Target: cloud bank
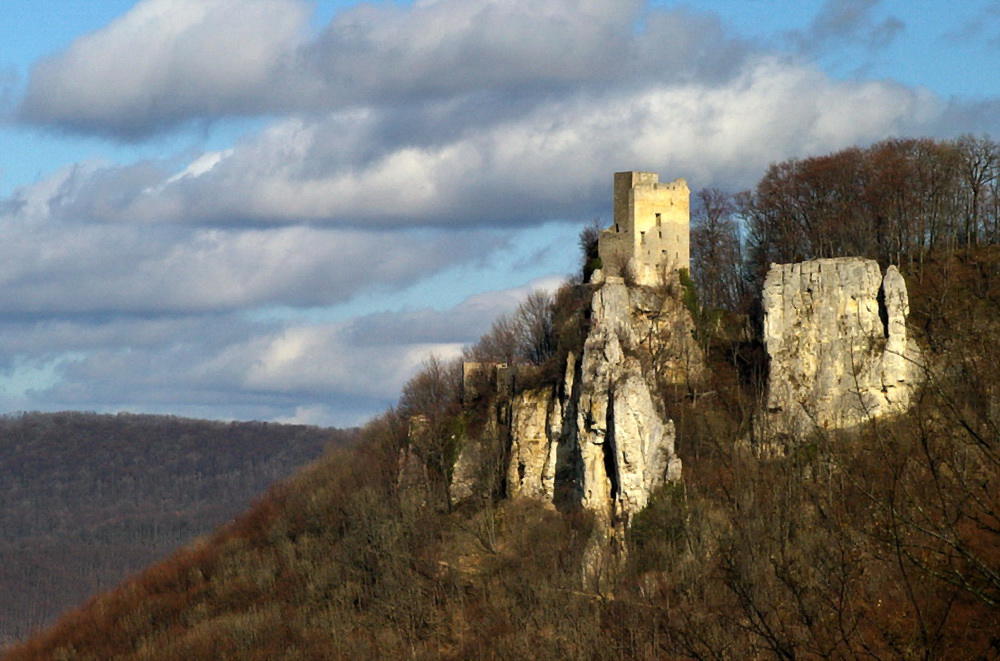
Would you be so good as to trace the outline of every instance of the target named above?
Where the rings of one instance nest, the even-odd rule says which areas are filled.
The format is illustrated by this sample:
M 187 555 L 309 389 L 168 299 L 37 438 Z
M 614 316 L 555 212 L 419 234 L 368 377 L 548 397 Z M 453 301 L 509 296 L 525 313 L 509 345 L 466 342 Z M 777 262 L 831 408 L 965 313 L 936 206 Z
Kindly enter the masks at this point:
M 907 35 L 904 20 L 876 17 L 877 0 L 829 0 L 800 31 L 775 37 L 793 46 L 782 52 L 741 38 L 717 15 L 688 8 L 655 8 L 641 0 L 419 0 L 411 4 L 358 4 L 343 10 L 319 30 L 309 28 L 311 5 L 303 0 L 142 0 L 123 16 L 33 65 L 17 107 L 17 121 L 27 126 L 133 143 L 242 117 L 260 117 L 264 125 L 221 150 L 126 164 L 72 164 L 0 200 L 4 240 L 0 245 L 0 364 L 9 384 L 0 399 L 9 408 L 60 407 L 173 411 L 200 415 L 352 423 L 393 400 L 402 382 L 430 351 L 452 356 L 486 329 L 496 313 L 512 308 L 530 277 L 515 273 L 490 285 L 498 291 L 445 310 L 422 301 L 332 321 L 313 321 L 314 311 L 352 305 L 367 296 L 420 291 L 421 284 L 451 274 L 486 272 L 502 253 L 529 261 L 537 247 L 520 245 L 523 238 L 554 220 L 574 229 L 609 212 L 611 171 L 648 168 L 668 177 L 685 176 L 694 188 L 717 186 L 733 190 L 752 186 L 771 162 L 901 135 L 940 135 L 997 130 L 996 98 L 967 103 L 887 80 L 833 79 L 811 59 L 846 47 L 868 55 Z M 575 252 L 563 237 L 556 250 Z

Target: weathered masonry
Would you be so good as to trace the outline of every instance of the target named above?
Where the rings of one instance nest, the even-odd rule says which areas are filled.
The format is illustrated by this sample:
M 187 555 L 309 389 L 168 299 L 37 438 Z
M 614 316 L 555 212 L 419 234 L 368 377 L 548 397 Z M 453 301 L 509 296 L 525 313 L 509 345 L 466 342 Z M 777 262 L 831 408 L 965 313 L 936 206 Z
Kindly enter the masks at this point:
M 629 171 L 614 173 L 614 221 L 611 227 L 601 231 L 599 238 L 599 252 L 604 276 L 621 277 L 627 276 L 637 284 L 655 286 L 663 283 L 667 273 L 689 267 L 690 191 L 684 179 L 660 184 L 657 173 Z

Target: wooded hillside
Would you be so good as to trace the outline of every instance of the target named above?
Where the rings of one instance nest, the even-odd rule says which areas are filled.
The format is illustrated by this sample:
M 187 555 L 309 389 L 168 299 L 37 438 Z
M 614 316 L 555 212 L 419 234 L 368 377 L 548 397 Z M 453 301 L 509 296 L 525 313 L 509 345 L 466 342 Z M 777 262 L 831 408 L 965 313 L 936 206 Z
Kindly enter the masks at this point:
M 898 194 L 923 200 L 905 223 L 907 241 L 882 243 L 861 214 L 828 214 L 822 205 L 798 208 L 827 188 L 807 173 L 829 170 L 833 182 L 845 167 L 855 183 L 839 190 L 858 196 L 867 189 L 854 185 L 885 167 L 849 168 L 887 150 L 918 169 L 938 167 L 915 153 L 952 154 L 964 144 L 898 141 L 820 158 L 775 165 L 756 191 L 734 197 L 705 191 L 706 210 L 695 232 L 715 230 L 719 272 L 700 271 L 677 292 L 693 312 L 712 375 L 706 382 L 663 389 L 661 402 L 675 424 L 684 480 L 664 486 L 631 522 L 624 551 L 595 574 L 582 572 L 595 521 L 588 512 L 544 505 L 532 499 L 508 499 L 496 477 L 505 448 L 483 453 L 479 496 L 459 502 L 448 492 L 456 457 L 482 420 L 490 395 L 469 398 L 456 365 L 434 360 L 405 387 L 400 406 L 362 428 L 357 445 L 335 450 L 272 491 L 237 520 L 61 619 L 57 625 L 12 650 L 4 659 L 85 659 L 96 660 L 405 658 L 486 659 L 749 659 L 753 658 L 988 659 L 1000 657 L 1000 356 L 1000 253 L 995 243 L 996 160 L 972 221 L 954 200 L 938 218 L 938 187 L 909 186 Z M 860 254 L 898 261 L 909 290 L 910 330 L 926 361 L 915 407 L 899 417 L 874 418 L 849 431 L 814 430 L 791 440 L 781 453 L 750 446 L 748 431 L 760 416 L 766 366 L 753 321 L 753 288 L 761 265 L 789 251 L 797 257 L 844 254 L 858 236 Z M 590 285 L 577 278 L 552 297 L 536 296 L 497 323 L 466 355 L 473 360 L 511 362 L 525 366 L 528 388 L 560 376 L 552 367 L 577 348 L 587 328 Z M 803 193 L 783 197 L 796 212 L 784 216 L 767 195 L 779 180 Z M 585 275 L 597 266 L 585 235 Z M 868 190 L 877 200 L 890 196 L 894 183 Z M 415 417 L 420 423 L 419 444 L 408 432 Z M 790 249 L 777 230 L 787 224 Z
M 230 519 L 272 484 L 318 457 L 329 443 L 344 443 L 350 433 L 316 428 L 259 423 L 225 423 L 145 415 L 102 415 L 67 412 L 52 414 L 31 413 L 0 417 L 0 594 L 6 595 L 0 607 L 0 646 L 53 621 L 56 616 L 97 591 L 111 588 L 123 578 Z

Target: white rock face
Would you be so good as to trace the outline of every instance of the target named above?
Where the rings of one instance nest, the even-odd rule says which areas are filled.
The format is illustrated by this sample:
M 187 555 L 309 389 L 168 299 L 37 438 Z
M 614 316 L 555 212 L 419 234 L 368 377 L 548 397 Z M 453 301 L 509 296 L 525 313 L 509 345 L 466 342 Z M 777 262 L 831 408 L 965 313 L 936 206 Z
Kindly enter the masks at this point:
M 521 392 L 511 406 L 511 458 L 507 474 L 508 494 L 556 502 L 567 498 L 601 516 L 612 529 L 624 530 L 632 517 L 645 506 L 652 492 L 668 480 L 680 479 L 681 463 L 674 450 L 675 434 L 673 422 L 666 418 L 657 402 L 657 386 L 676 382 L 702 370 L 701 355 L 691 336 L 692 325 L 688 313 L 674 296 L 647 289 L 627 287 L 621 277 L 611 277 L 592 295 L 591 326 L 580 361 L 570 355 L 562 384 Z
M 551 502 L 554 498 L 555 476 L 557 448 L 562 429 L 561 407 L 553 388 L 542 388 L 522 392 L 516 396 L 512 405 L 511 440 L 511 457 L 508 469 L 508 494 L 529 497 Z
M 530 497 L 555 505 L 579 503 L 579 456 L 575 423 L 576 398 L 574 394 L 577 360 L 575 354 L 569 353 L 563 383 L 524 391 L 515 396 L 510 407 L 510 457 L 506 472 L 507 494 L 512 497 Z
M 629 519 L 646 505 L 652 491 L 667 480 L 680 478 L 680 461 L 674 450 L 675 436 L 673 423 L 663 415 L 654 402 L 653 389 L 638 357 L 639 351 L 661 329 L 642 313 L 641 301 L 636 300 L 642 290 L 630 290 L 619 278 L 608 278 L 604 286 L 595 292 L 592 303 L 591 330 L 585 342 L 580 372 L 580 401 L 577 414 L 577 428 L 583 469 L 582 478 L 583 506 L 627 525 Z
M 770 435 L 800 435 L 818 429 L 837 429 L 851 427 L 873 417 L 904 411 L 909 405 L 915 378 L 916 350 L 907 342 L 905 320 L 909 311 L 905 283 L 895 267 L 890 266 L 884 279 L 876 261 L 859 258 L 838 258 L 772 266 L 763 285 L 764 339 L 770 360 L 768 405 Z

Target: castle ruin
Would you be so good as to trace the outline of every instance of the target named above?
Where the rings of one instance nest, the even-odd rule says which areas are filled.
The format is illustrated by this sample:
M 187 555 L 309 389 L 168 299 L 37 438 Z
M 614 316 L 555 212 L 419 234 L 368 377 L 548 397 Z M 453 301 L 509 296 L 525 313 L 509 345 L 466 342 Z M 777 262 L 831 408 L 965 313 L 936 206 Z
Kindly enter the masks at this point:
M 602 264 L 602 272 L 605 277 L 628 277 L 637 284 L 655 286 L 663 284 L 668 273 L 689 267 L 690 191 L 684 178 L 668 183 L 659 183 L 658 173 L 627 171 L 614 174 L 614 205 L 613 224 L 599 234 L 599 254 Z

